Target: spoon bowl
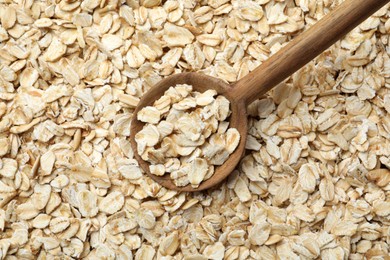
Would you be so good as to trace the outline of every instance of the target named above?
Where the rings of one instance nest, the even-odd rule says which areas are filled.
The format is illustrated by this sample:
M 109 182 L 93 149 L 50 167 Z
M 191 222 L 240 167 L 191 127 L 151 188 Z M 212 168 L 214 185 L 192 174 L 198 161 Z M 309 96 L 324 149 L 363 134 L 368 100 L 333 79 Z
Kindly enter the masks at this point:
M 140 166 L 147 175 L 163 186 L 170 189 L 180 191 L 199 191 L 213 187 L 223 181 L 234 169 L 242 157 L 245 151 L 245 145 L 247 133 L 247 119 L 245 103 L 232 97 L 232 86 L 219 79 L 205 75 L 205 74 L 189 72 L 172 75 L 162 80 L 148 91 L 141 99 L 134 112 L 131 124 L 131 131 L 130 140 L 134 155 Z M 222 95 L 230 101 L 230 108 L 232 112 L 230 118 L 229 128 L 236 128 L 240 134 L 240 143 L 234 152 L 230 155 L 228 159 L 223 165 L 216 167 L 213 176 L 207 180 L 203 181 L 196 189 L 189 185 L 183 187 L 179 187 L 175 185 L 169 175 L 159 176 L 150 173 L 149 167 L 149 163 L 143 160 L 137 151 L 137 144 L 135 140 L 135 134 L 141 130 L 145 124 L 138 120 L 136 116 L 140 109 L 146 106 L 152 106 L 155 100 L 161 97 L 164 93 L 170 87 L 178 84 L 185 84 L 192 85 L 194 91 L 203 92 L 209 89 L 215 89 L 219 95 Z
M 166 78 L 150 89 L 141 99 L 134 112 L 131 124 L 130 142 L 136 159 L 141 167 L 151 178 L 167 188 L 180 191 L 199 191 L 210 188 L 218 184 L 228 176 L 236 167 L 244 153 L 247 134 L 247 117 L 246 109 L 249 104 L 262 96 L 268 91 L 287 78 L 317 56 L 383 6 L 390 0 L 346 0 L 331 12 L 310 28 L 295 38 L 280 50 L 247 75 L 235 83 L 230 85 L 219 79 L 199 73 L 180 73 Z M 154 101 L 160 98 L 168 88 L 178 84 L 185 84 L 192 85 L 195 91 L 204 92 L 209 89 L 215 89 L 217 93 L 226 97 L 230 102 L 231 115 L 229 128 L 237 128 L 240 135 L 239 145 L 224 164 L 216 168 L 213 176 L 199 185 L 196 189 L 188 185 L 184 187 L 177 187 L 167 174 L 161 177 L 150 174 L 149 165 L 138 154 L 135 136 L 145 124 L 137 120 L 137 114 L 143 107 L 153 105 Z

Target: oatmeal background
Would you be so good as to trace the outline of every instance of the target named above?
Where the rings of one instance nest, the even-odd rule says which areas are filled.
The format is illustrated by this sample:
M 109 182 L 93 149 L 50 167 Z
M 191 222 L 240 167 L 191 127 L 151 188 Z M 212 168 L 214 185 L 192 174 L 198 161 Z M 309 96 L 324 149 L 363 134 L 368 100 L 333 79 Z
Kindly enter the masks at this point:
M 8 259 L 130 259 L 348 259 L 380 259 L 389 255 L 390 191 L 390 109 L 389 10 L 385 7 L 297 73 L 250 106 L 249 132 L 246 156 L 227 181 L 215 189 L 199 193 L 179 193 L 165 189 L 143 175 L 135 160 L 128 140 L 133 109 L 144 93 L 159 80 L 174 73 L 196 71 L 234 82 L 247 74 L 301 32 L 342 2 L 338 0 L 258 0 L 254 1 L 202 0 L 184 0 L 174 1 L 148 0 L 22 1 L 0 0 L 0 257 Z

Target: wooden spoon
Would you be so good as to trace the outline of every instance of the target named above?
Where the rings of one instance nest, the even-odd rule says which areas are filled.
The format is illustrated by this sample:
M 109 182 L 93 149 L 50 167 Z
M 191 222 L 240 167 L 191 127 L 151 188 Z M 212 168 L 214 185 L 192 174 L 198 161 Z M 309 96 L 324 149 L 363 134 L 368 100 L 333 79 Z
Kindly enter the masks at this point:
M 199 73 L 180 73 L 165 78 L 147 92 L 141 99 L 133 114 L 130 139 L 132 148 L 136 159 L 144 171 L 154 180 L 167 188 L 180 191 L 200 191 L 215 186 L 225 179 L 235 168 L 244 154 L 247 134 L 247 118 L 246 107 L 289 76 L 298 70 L 321 53 L 367 18 L 386 4 L 389 0 L 347 0 L 310 28 L 294 39 L 278 52 L 268 59 L 257 68 L 237 82 L 230 85 L 219 79 Z M 149 163 L 145 162 L 138 154 L 134 135 L 143 128 L 144 124 L 136 119 L 138 111 L 144 107 L 152 105 L 154 101 L 160 98 L 168 88 L 177 84 L 192 84 L 194 91 L 203 92 L 209 89 L 214 89 L 220 94 L 226 97 L 231 103 L 232 112 L 229 126 L 237 129 L 241 136 L 240 144 L 224 164 L 216 168 L 214 175 L 209 179 L 203 182 L 195 189 L 188 185 L 184 187 L 177 187 L 167 174 L 161 177 L 151 174 L 149 170 Z

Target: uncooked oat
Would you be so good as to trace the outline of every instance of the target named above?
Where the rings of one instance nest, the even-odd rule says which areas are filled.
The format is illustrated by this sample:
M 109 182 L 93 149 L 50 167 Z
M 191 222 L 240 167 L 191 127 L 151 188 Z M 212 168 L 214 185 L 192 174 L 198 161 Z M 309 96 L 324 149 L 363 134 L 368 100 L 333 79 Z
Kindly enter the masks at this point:
M 202 93 L 193 90 L 192 86 L 185 84 L 179 84 L 169 88 L 153 105 L 142 108 L 137 115 L 137 119 L 146 125 L 134 136 L 137 144 L 137 151 L 141 158 L 150 163 L 149 169 L 152 174 L 160 176 L 170 173 L 170 177 L 177 186 L 191 185 L 195 189 L 204 181 L 213 176 L 216 166 L 222 165 L 235 150 L 241 138 L 236 128 L 230 128 L 227 120 L 230 115 L 230 102 L 214 90 L 208 90 Z
M 72 1 L 6 1 L 0 3 L 0 259 L 290 259 L 385 259 L 389 255 L 390 109 L 389 5 L 382 9 L 306 66 L 248 107 L 248 135 L 245 155 L 230 177 L 215 189 L 196 193 L 177 192 L 165 189 L 146 176 L 137 164 L 129 141 L 130 125 L 134 110 L 144 93 L 163 78 L 176 73 L 192 71 L 218 77 L 227 82 L 233 82 L 246 75 L 298 35 L 340 4 L 343 0 L 256 0 L 212 0 Z M 164 165 L 156 165 L 156 172 L 175 172 L 181 164 L 179 159 L 171 159 Z M 167 121 L 156 126 L 160 136 L 169 135 L 171 124 Z M 162 114 L 170 109 L 166 98 L 155 105 Z M 201 106 L 211 101 L 207 94 L 197 100 Z M 183 109 L 194 102 L 184 102 L 176 108 Z M 188 152 L 186 147 L 179 147 L 180 153 Z M 183 123 L 182 128 L 191 127 Z

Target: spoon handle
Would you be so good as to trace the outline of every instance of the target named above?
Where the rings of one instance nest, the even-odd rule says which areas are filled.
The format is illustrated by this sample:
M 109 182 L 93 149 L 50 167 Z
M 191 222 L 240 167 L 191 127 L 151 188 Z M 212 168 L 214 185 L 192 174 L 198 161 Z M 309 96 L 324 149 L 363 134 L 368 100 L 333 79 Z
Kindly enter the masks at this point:
M 260 65 L 260 66 L 237 82 L 233 84 L 232 96 L 249 104 L 263 95 L 268 91 L 291 75 L 324 51 L 334 43 L 390 1 L 390 0 L 346 0 L 309 29 L 304 32 L 295 38 L 283 48 Z

